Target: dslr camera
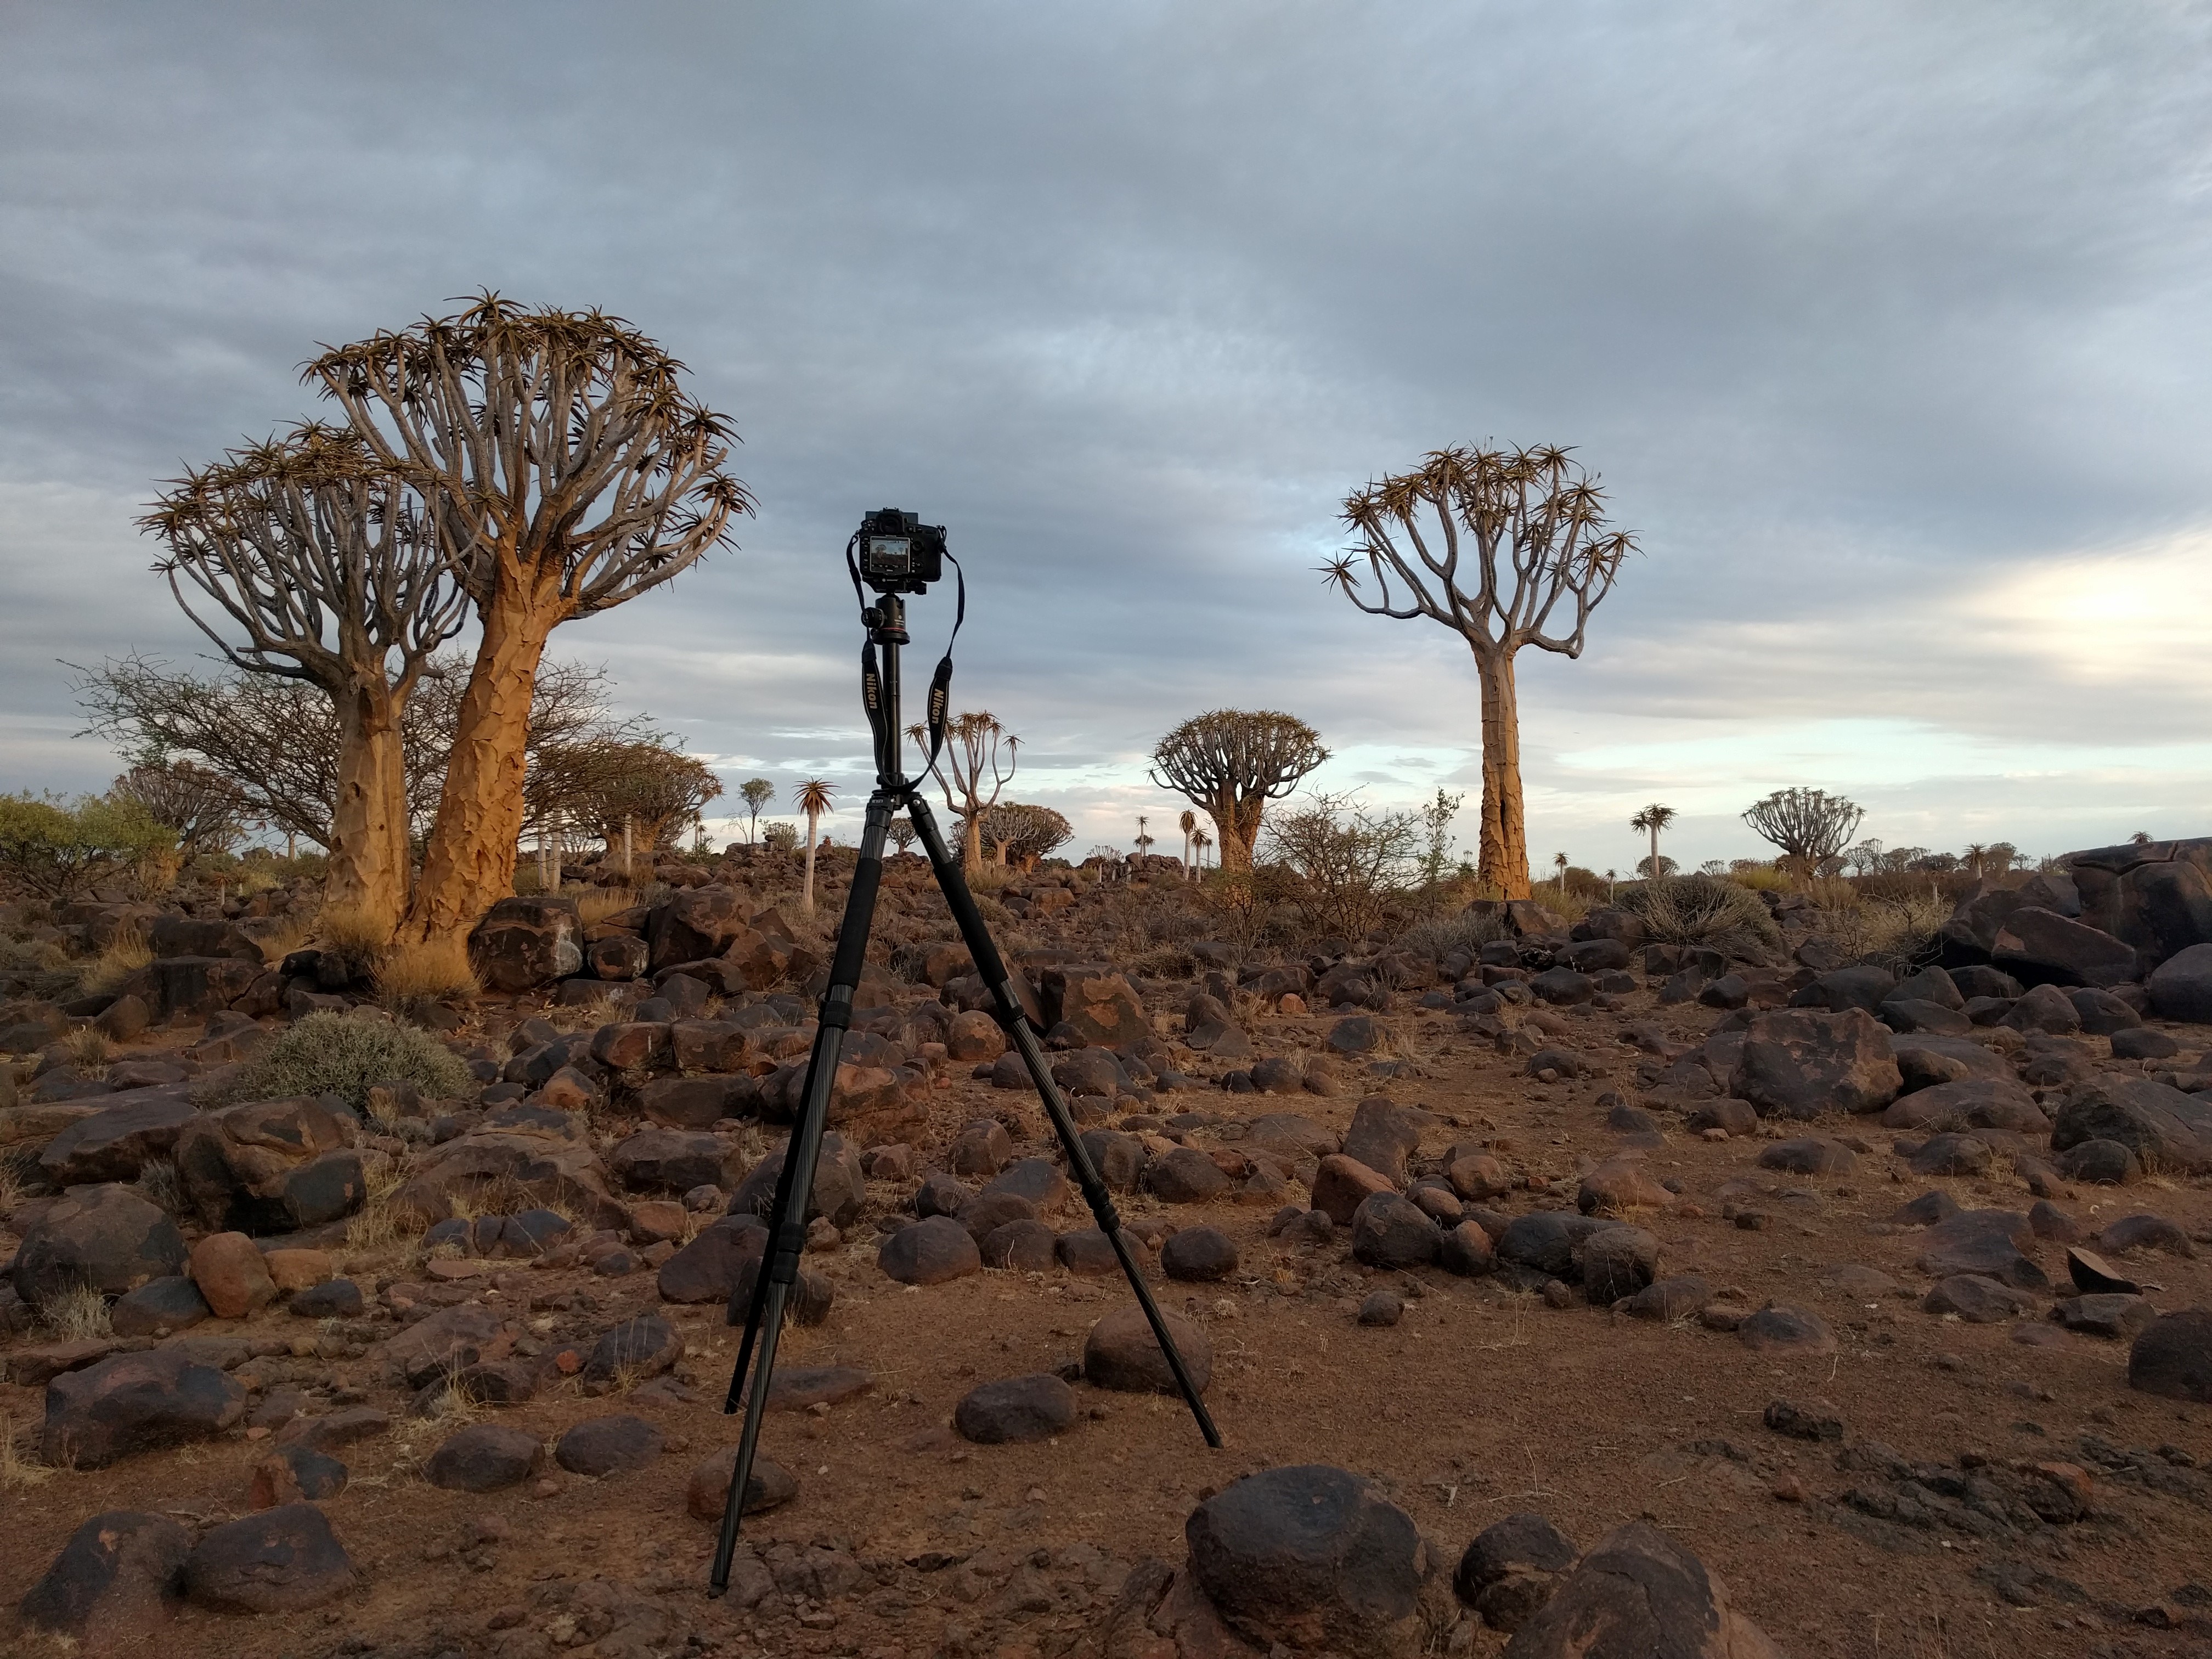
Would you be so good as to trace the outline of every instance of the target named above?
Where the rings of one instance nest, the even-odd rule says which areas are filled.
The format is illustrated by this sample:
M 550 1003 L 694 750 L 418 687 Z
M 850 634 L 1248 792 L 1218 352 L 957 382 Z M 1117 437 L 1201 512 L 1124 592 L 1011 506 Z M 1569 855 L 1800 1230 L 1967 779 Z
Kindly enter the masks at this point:
M 945 526 L 921 525 L 916 514 L 891 507 L 866 513 L 858 534 L 858 566 L 862 580 L 879 593 L 924 593 L 928 584 L 941 580 L 945 547 Z

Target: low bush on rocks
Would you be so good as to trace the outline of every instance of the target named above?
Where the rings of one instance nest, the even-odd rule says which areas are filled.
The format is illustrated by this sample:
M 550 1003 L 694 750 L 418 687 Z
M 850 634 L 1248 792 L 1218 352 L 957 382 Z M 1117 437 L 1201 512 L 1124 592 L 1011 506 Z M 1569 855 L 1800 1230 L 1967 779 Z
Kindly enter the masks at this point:
M 398 1079 L 411 1084 L 426 1097 L 448 1098 L 461 1095 L 473 1081 L 467 1065 L 434 1037 L 419 1029 L 319 1012 L 308 1016 L 254 1050 L 232 1083 L 199 1103 L 202 1106 L 336 1092 L 357 1112 L 364 1112 L 370 1085 Z
M 1621 893 L 1620 904 L 1642 920 L 1650 939 L 1659 944 L 1715 949 L 1735 957 L 1749 957 L 1780 944 L 1780 933 L 1758 893 L 1730 879 L 1701 875 L 1691 875 L 1645 884 Z

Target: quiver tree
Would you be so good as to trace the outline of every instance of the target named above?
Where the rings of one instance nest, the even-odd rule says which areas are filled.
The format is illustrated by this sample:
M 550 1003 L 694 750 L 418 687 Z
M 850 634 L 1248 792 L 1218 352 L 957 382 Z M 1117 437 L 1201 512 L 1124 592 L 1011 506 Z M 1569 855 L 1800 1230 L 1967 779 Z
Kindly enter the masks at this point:
M 1650 838 L 1649 875 L 1656 879 L 1662 872 L 1659 838 L 1661 833 L 1669 828 L 1677 816 L 1676 809 L 1656 802 L 1643 808 L 1630 821 L 1629 828 L 1647 833 Z
M 805 852 L 805 860 L 801 908 L 811 916 L 815 909 L 813 890 L 819 817 L 832 809 L 835 786 L 823 779 L 804 780 L 798 787 L 794 799 L 795 807 L 805 815 L 807 823 Z
M 1753 805 L 1741 814 L 1743 821 L 1764 839 L 1775 846 L 1805 873 L 1814 873 L 1821 863 L 1836 857 L 1847 843 L 1863 816 L 1863 810 L 1844 798 L 1818 790 L 1793 787 L 1776 792 Z
M 379 932 L 395 927 L 406 909 L 410 860 L 401 725 L 404 706 L 434 651 L 465 623 L 468 605 L 455 558 L 395 468 L 350 432 L 310 423 L 178 479 L 139 522 L 169 549 L 157 566 L 186 613 L 234 666 L 251 673 L 309 682 L 330 698 L 337 732 L 326 903 L 360 913 Z M 234 644 L 222 623 L 244 636 Z
M 1019 739 L 988 711 L 969 711 L 952 717 L 947 724 L 945 744 L 930 769 L 944 792 L 948 812 L 963 821 L 963 869 L 971 876 L 982 867 L 981 820 L 1017 770 Z M 918 724 L 908 728 L 908 736 L 921 744 L 928 742 L 927 727 Z
M 1316 732 L 1304 721 L 1281 712 L 1218 709 L 1197 715 L 1164 736 L 1153 754 L 1151 777 L 1157 787 L 1179 793 L 1212 817 L 1217 828 L 1219 866 L 1225 870 L 1249 869 L 1267 801 L 1288 795 L 1303 778 L 1329 758 Z
M 993 860 L 1002 866 L 1011 864 L 1025 871 L 1034 868 L 1039 860 L 1072 837 L 1073 829 L 1066 818 L 1052 808 L 1030 804 L 1002 802 L 986 810 L 981 826 L 981 838 L 990 848 Z
M 133 803 L 175 836 L 179 857 L 186 861 L 204 853 L 228 854 L 246 832 L 246 804 L 239 788 L 221 775 L 183 758 L 138 763 L 115 780 L 108 794 L 111 801 Z
M 731 435 L 726 422 L 681 390 L 682 364 L 621 319 L 601 313 L 527 309 L 488 292 L 459 313 L 324 352 L 304 372 L 341 405 L 368 445 L 418 486 L 449 545 L 483 631 L 459 714 L 455 743 L 407 927 L 416 938 L 453 934 L 510 889 L 524 805 L 522 787 L 532 679 L 554 627 L 617 605 L 675 577 L 725 538 L 731 517 L 752 508 L 744 488 L 721 471 Z
M 1529 896 L 1529 876 L 1518 744 L 1515 656 L 1526 645 L 1576 658 L 1582 653 L 1589 616 L 1608 592 L 1633 540 L 1607 526 L 1601 489 L 1562 448 L 1491 450 L 1456 447 L 1429 453 L 1416 471 L 1375 482 L 1346 497 L 1342 518 L 1357 537 L 1355 546 L 1322 568 L 1322 574 L 1364 612 L 1401 619 L 1427 617 L 1460 633 L 1474 653 L 1480 684 L 1483 775 L 1478 868 L 1480 877 L 1508 899 Z M 1376 581 L 1371 601 L 1362 591 L 1361 563 Z

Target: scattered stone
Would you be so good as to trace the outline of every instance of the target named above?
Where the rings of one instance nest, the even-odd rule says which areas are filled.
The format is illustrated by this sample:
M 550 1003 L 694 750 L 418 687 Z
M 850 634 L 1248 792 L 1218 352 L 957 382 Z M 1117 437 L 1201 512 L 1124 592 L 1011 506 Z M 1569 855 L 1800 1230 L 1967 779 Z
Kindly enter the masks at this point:
M 1371 1195 L 1395 1193 L 1395 1185 L 1388 1177 L 1343 1153 L 1322 1157 L 1311 1183 L 1313 1207 L 1327 1214 L 1336 1226 L 1349 1226 L 1359 1206 Z
M 1856 1168 L 1856 1158 L 1849 1149 L 1824 1139 L 1808 1137 L 1772 1143 L 1760 1152 L 1756 1161 L 1759 1167 L 1786 1173 L 1802 1175 L 1844 1174 Z
M 212 1310 L 190 1276 L 169 1275 L 150 1280 L 118 1298 L 110 1308 L 111 1328 L 116 1336 L 127 1339 L 185 1330 L 212 1316 Z
M 722 1516 L 735 1471 L 738 1447 L 730 1446 L 702 1458 L 694 1466 L 686 1485 L 686 1510 L 701 1521 L 719 1522 Z M 779 1507 L 798 1496 L 798 1480 L 781 1464 L 757 1451 L 750 1474 L 741 1514 L 761 1514 Z
M 2170 957 L 2153 972 L 2146 984 L 2151 1009 L 2162 1019 L 2203 1024 L 2212 1024 L 2212 943 L 2194 943 Z
M 2141 1290 L 2139 1285 L 2118 1272 L 2098 1254 L 2077 1246 L 2069 1249 L 2067 1263 L 2069 1279 L 2076 1289 L 2085 1293 L 2136 1294 Z
M 1462 1277 L 1474 1277 L 1492 1272 L 1496 1265 L 1494 1248 L 1489 1233 L 1478 1223 L 1471 1220 L 1444 1229 L 1437 1257 L 1437 1265 L 1446 1271 Z M 1326 1224 L 1326 1215 L 1320 1218 Z
M 1801 1405 L 1784 1398 L 1769 1402 L 1762 1419 L 1769 1431 L 1790 1437 L 1814 1442 L 1842 1442 L 1845 1429 L 1837 1407 L 1821 1399 Z
M 1362 1100 L 1355 1109 L 1343 1146 L 1343 1155 L 1382 1176 L 1395 1187 L 1402 1187 L 1407 1178 L 1408 1159 L 1419 1149 L 1420 1115 L 1380 1096 L 1370 1096 Z
M 120 1652 L 158 1638 L 156 1634 L 182 1600 L 182 1569 L 191 1548 L 191 1535 L 173 1519 L 146 1512 L 119 1510 L 95 1514 L 79 1526 L 20 1606 L 25 1627 L 65 1638 L 94 1653 Z
M 2082 1295 L 2059 1299 L 2051 1316 L 2067 1329 L 2109 1339 L 2130 1337 L 2157 1316 L 2157 1311 L 2146 1297 L 2133 1294 L 2105 1293 Z
M 2202 1404 L 2212 1404 L 2212 1310 L 2193 1309 L 2157 1316 L 2139 1332 L 2130 1349 L 2128 1375 L 2129 1385 L 2140 1392 Z
M 1540 1515 L 1523 1511 L 1509 1516 L 1479 1532 L 1462 1553 L 1453 1577 L 1453 1589 L 1490 1627 L 1509 1633 L 1518 1630 L 1544 1606 L 1558 1585 L 1559 1575 L 1573 1565 L 1579 1553 L 1573 1544 Z
M 538 1437 L 523 1430 L 490 1424 L 465 1426 L 447 1437 L 433 1452 L 424 1466 L 424 1478 L 434 1486 L 456 1491 L 485 1492 L 517 1485 L 534 1475 L 542 1466 L 545 1449 Z
M 2134 1151 L 2118 1141 L 2099 1139 L 2079 1142 L 2057 1155 L 2056 1168 L 2067 1179 L 2087 1185 L 2132 1185 L 2142 1179 L 2142 1168 Z
M 1164 1202 L 1173 1204 L 1201 1203 L 1218 1199 L 1228 1192 L 1231 1183 L 1229 1176 L 1204 1152 L 1193 1146 L 1176 1146 L 1149 1161 L 1143 1177 L 1145 1186 Z
M 1436 1224 L 1416 1205 L 1394 1191 L 1373 1193 L 1360 1203 L 1351 1219 L 1352 1259 L 1364 1265 L 1388 1269 L 1401 1269 L 1430 1265 L 1436 1261 L 1443 1240 Z
M 959 1221 L 942 1215 L 927 1218 L 889 1234 L 878 1249 L 878 1266 L 886 1275 L 899 1283 L 919 1285 L 941 1284 L 981 1271 L 981 1253 L 975 1237 Z
M 1332 1650 L 1362 1656 L 1412 1649 L 1418 1632 L 1422 1544 L 1412 1518 L 1358 1477 L 1341 1469 L 1312 1465 L 1270 1469 L 1237 1481 L 1197 1506 L 1185 1526 L 1192 1575 L 1213 1607 L 1231 1627 L 1264 1649 L 1278 1644 L 1300 1652 Z
M 1133 1303 L 1095 1321 L 1085 1340 L 1083 1375 L 1094 1386 L 1121 1392 L 1177 1394 L 1173 1374 L 1142 1309 Z M 1199 1327 L 1170 1310 L 1161 1310 L 1163 1320 L 1185 1364 L 1194 1386 L 1202 1394 L 1210 1382 L 1213 1356 L 1212 1341 Z
M 1661 1245 L 1656 1236 L 1642 1228 L 1625 1224 L 1610 1226 L 1590 1234 L 1577 1247 L 1576 1261 L 1585 1295 L 1592 1305 L 1606 1306 L 1636 1294 L 1654 1283 Z
M 1049 1439 L 1073 1428 L 1075 1419 L 1074 1392 L 1058 1375 L 1041 1373 L 983 1383 L 964 1395 L 954 1410 L 954 1427 L 962 1437 L 978 1444 L 1025 1443 Z
M 352 1588 L 353 1565 L 321 1510 L 308 1502 L 281 1506 L 210 1528 L 191 1551 L 182 1569 L 185 1594 L 196 1605 L 222 1612 L 260 1614 L 301 1611 L 330 1601 Z
M 1239 1254 L 1234 1243 L 1220 1230 L 1207 1224 L 1181 1229 L 1169 1238 L 1160 1252 L 1160 1265 L 1170 1279 L 1188 1282 L 1213 1282 L 1227 1278 L 1239 1265 Z
M 2195 1250 L 2188 1234 L 2174 1222 L 2154 1214 L 2140 1213 L 2121 1218 L 2106 1225 L 2096 1240 L 2103 1250 L 2124 1255 L 2147 1249 L 2187 1259 L 2194 1257 Z
M 210 1234 L 192 1248 L 189 1260 L 190 1275 L 216 1317 L 229 1319 L 246 1318 L 274 1300 L 277 1291 L 261 1250 L 243 1233 L 226 1232 Z
M 1356 1319 L 1362 1327 L 1376 1328 L 1395 1327 L 1403 1317 L 1404 1300 L 1393 1291 L 1384 1288 L 1370 1291 L 1359 1305 Z
M 2046 1291 L 2050 1283 L 2041 1268 L 2024 1251 L 2034 1240 L 2027 1216 L 2006 1210 L 1965 1210 L 1929 1228 L 1922 1239 L 1923 1251 L 1917 1262 L 1920 1270 L 1939 1279 L 1960 1273 L 1984 1275 L 2020 1289 Z
M 1051 1226 L 1038 1218 L 1018 1218 L 995 1227 L 981 1241 L 980 1252 L 985 1267 L 1004 1271 L 1042 1273 L 1049 1271 L 1054 1263 L 1057 1238 Z
M 1687 1318 L 1698 1314 L 1713 1298 L 1714 1288 L 1703 1275 L 1683 1274 L 1656 1280 L 1616 1305 L 1629 1316 L 1664 1322 Z
M 2054 1121 L 2051 1146 L 2058 1152 L 2096 1139 L 2116 1142 L 2130 1149 L 2140 1161 L 2181 1174 L 2198 1174 L 2212 1169 L 2212 1103 L 2149 1079 L 2100 1075 L 2075 1086 Z
M 1904 1084 L 1885 1029 L 1866 1011 L 1856 1007 L 1837 1014 L 1800 1009 L 1771 1011 L 1752 1017 L 1730 1083 L 1729 1093 L 1750 1102 L 1762 1115 L 1807 1120 L 1832 1113 L 1863 1113 L 1880 1110 L 1895 1098 Z
M 1984 1141 L 1969 1135 L 1956 1133 L 1941 1133 L 1932 1137 L 1909 1157 L 1908 1166 L 1913 1174 L 1925 1177 L 1972 1177 L 1987 1174 L 1992 1161 L 1991 1149 Z
M 631 1414 L 612 1414 L 585 1419 L 567 1430 L 555 1443 L 554 1460 L 570 1473 L 597 1479 L 646 1467 L 662 1452 L 664 1441 L 658 1428 Z
M 1583 1178 L 1577 1191 L 1577 1208 L 1585 1215 L 1621 1216 L 1640 1211 L 1668 1208 L 1676 1202 L 1675 1195 L 1650 1176 L 1638 1160 L 1632 1157 L 1608 1159 Z
M 295 1444 L 276 1450 L 255 1466 L 248 1487 L 248 1501 L 252 1510 L 265 1510 L 295 1502 L 319 1500 L 337 1496 L 346 1486 L 349 1472 L 341 1461 L 304 1445 Z
M 1825 1355 L 1835 1352 L 1836 1340 L 1826 1323 L 1813 1313 L 1771 1304 L 1741 1321 L 1735 1333 L 1753 1352 L 1765 1353 L 1796 1353 Z
M 47 1383 L 41 1452 L 44 1462 L 57 1468 L 97 1468 L 137 1453 L 212 1438 L 234 1425 L 246 1412 L 246 1389 L 216 1366 L 198 1363 L 176 1348 L 116 1354 L 93 1365 L 55 1376 Z
M 2010 1285 L 1981 1275 L 1959 1274 L 1942 1279 L 1923 1300 L 1923 1310 L 1933 1315 L 1953 1315 L 1969 1323 L 1999 1323 L 2032 1310 L 2033 1299 Z
M 1599 1656 L 1666 1659 L 1771 1659 L 1777 1650 L 1763 1632 L 1730 1606 L 1726 1589 L 1693 1555 L 1647 1522 L 1635 1522 L 1613 1531 L 1569 1571 L 1539 1610 L 1516 1632 L 1507 1650 L 1513 1659 L 1595 1659 Z
M 17 1295 L 34 1308 L 42 1307 L 53 1297 L 82 1285 L 111 1296 L 120 1296 L 155 1279 L 179 1274 L 187 1260 L 181 1235 L 169 1215 L 126 1186 L 111 1183 L 70 1190 L 49 1206 L 25 1231 L 13 1263 L 12 1279 Z

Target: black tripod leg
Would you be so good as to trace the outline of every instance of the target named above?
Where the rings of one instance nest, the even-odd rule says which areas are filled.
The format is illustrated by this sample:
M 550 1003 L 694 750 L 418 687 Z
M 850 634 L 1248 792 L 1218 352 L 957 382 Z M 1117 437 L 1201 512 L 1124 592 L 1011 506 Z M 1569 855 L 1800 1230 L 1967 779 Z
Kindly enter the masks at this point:
M 1136 1263 L 1128 1252 L 1109 1191 L 1096 1170 L 1054 1081 L 1036 1036 L 1015 995 L 1006 967 L 972 896 L 959 862 L 947 847 L 926 801 L 916 793 L 907 798 L 907 811 L 931 860 L 939 883 L 980 975 L 994 994 L 999 1020 L 1027 1067 L 1089 1208 L 1112 1249 L 1148 1321 L 1180 1390 L 1209 1446 L 1218 1448 L 1223 1443 Z
M 726 1591 L 773 1371 L 786 1304 L 796 1278 L 805 1241 L 806 1218 L 844 1035 L 849 1027 L 882 871 L 882 855 L 896 798 L 879 789 L 869 799 L 860 857 L 818 1014 L 817 1034 L 809 1063 L 803 1098 L 787 1148 L 766 1250 L 725 1407 L 727 1413 L 744 1401 L 744 1419 L 712 1568 L 711 1594 Z M 749 1365 L 752 1372 L 750 1392 L 744 1387 Z

